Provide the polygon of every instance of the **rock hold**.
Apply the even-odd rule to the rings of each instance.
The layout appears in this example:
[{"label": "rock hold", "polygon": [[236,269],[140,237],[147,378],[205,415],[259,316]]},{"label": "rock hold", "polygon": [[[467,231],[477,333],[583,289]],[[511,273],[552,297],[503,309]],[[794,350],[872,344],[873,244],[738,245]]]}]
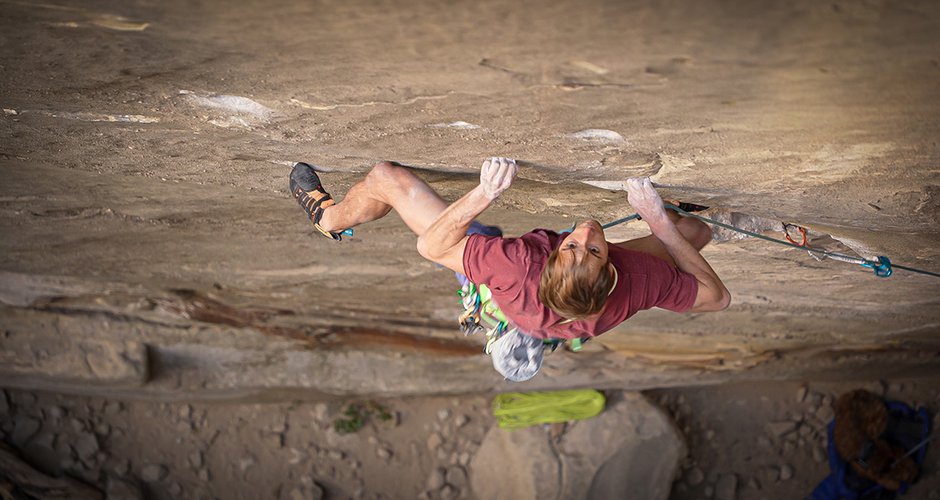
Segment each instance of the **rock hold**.
[{"label": "rock hold", "polygon": [[769,434],[777,438],[782,438],[795,431],[797,426],[796,422],[788,421],[782,421],[778,422],[771,422],[765,425]]},{"label": "rock hold", "polygon": [[449,484],[461,489],[465,487],[468,483],[468,479],[466,471],[461,466],[453,466],[448,468],[445,475],[445,481]]},{"label": "rock hold", "polygon": [[288,426],[285,420],[280,422],[276,423],[269,428],[272,433],[279,434],[286,432]]},{"label": "rock hold", "polygon": [[817,418],[823,422],[828,422],[834,418],[834,411],[831,406],[820,406],[815,413],[816,418]]},{"label": "rock hold", "polygon": [[151,464],[144,467],[141,471],[141,479],[146,482],[151,483],[159,481],[165,478],[168,473],[167,467],[157,464]]},{"label": "rock hold", "polygon": [[168,487],[167,491],[172,495],[175,497],[177,497],[181,494],[182,490],[182,488],[180,484],[176,482],[174,482]]},{"label": "rock hold", "polygon": [[50,449],[54,448],[54,444],[56,440],[57,436],[50,432],[41,432],[35,436],[32,440],[31,444],[41,446]]},{"label": "rock hold", "polygon": [[430,435],[427,441],[427,447],[429,451],[434,451],[439,448],[443,441],[442,437],[436,433]]},{"label": "rock hold", "polygon": [[819,446],[812,446],[812,456],[813,460],[817,463],[822,463],[827,459],[825,450]]},{"label": "rock hold", "polygon": [[305,451],[294,448],[290,448],[291,458],[287,461],[291,465],[295,465],[305,461],[309,459],[309,455]]},{"label": "rock hold", "polygon": [[203,452],[197,450],[189,455],[188,459],[189,463],[194,469],[198,469],[202,467],[204,463],[204,459]]},{"label": "rock hold", "polygon": [[805,399],[808,392],[808,388],[806,384],[801,384],[797,390],[796,399],[796,403],[802,403]]},{"label": "rock hold", "polygon": [[18,416],[15,420],[15,426],[12,435],[12,440],[14,445],[19,448],[24,447],[39,431],[41,427],[41,422],[35,418],[24,416]]},{"label": "rock hold", "polygon": [[105,404],[104,409],[105,413],[112,415],[120,413],[123,409],[123,404],[119,402],[110,402]]},{"label": "rock hold", "polygon": [[440,498],[444,500],[451,500],[456,499],[460,492],[452,486],[445,484],[439,492]]},{"label": "rock hold", "polygon": [[256,462],[254,456],[249,455],[239,460],[239,467],[240,471],[244,473],[249,468],[255,465]]},{"label": "rock hold", "polygon": [[85,462],[89,461],[99,449],[99,445],[96,435],[89,433],[84,433],[79,435],[75,443],[75,449],[80,459]]},{"label": "rock hold", "polygon": [[823,400],[823,394],[816,392],[812,392],[810,395],[813,407],[817,407],[821,405]]},{"label": "rock hold", "polygon": [[793,477],[794,473],[792,466],[788,464],[785,464],[780,467],[779,478],[782,482],[790,479]]},{"label": "rock hold", "polygon": [[316,422],[326,422],[329,418],[329,410],[328,406],[324,403],[318,403],[313,406],[312,416]]},{"label": "rock hold", "polygon": [[85,432],[86,428],[85,423],[81,420],[77,418],[72,418],[70,421],[70,425],[75,432],[80,433]]},{"label": "rock hold", "polygon": [[427,490],[437,490],[443,487],[445,483],[445,476],[443,468],[435,467],[432,471],[428,478],[426,486]]}]

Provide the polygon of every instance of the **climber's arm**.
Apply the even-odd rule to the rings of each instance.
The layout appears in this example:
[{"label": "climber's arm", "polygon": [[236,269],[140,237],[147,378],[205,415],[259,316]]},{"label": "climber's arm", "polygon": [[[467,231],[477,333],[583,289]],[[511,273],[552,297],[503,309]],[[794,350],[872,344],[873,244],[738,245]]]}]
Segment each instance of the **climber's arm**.
[{"label": "climber's arm", "polygon": [[698,292],[690,312],[707,312],[723,310],[730,305],[731,295],[716,273],[698,251],[683,236],[666,214],[660,197],[648,178],[630,178],[628,182],[628,200],[649,226],[654,236],[661,241],[679,269],[693,275],[699,283]]},{"label": "climber's arm", "polygon": [[431,225],[425,233],[418,238],[417,249],[423,257],[462,274],[466,274],[463,265],[463,255],[467,240],[466,232],[473,220],[489,207],[511,184],[518,170],[515,161],[507,158],[493,158],[483,162],[479,185],[445,209]]}]

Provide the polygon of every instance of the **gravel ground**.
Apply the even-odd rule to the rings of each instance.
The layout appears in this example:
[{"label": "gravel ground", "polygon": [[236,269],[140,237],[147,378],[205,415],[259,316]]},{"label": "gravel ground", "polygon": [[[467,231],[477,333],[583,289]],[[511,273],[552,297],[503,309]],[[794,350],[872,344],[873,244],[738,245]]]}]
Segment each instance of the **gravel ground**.
[{"label": "gravel ground", "polygon": [[[51,475],[65,474],[79,479],[117,498],[187,499],[232,498],[364,498],[475,498],[469,486],[470,462],[489,427],[495,424],[485,396],[440,397],[373,401],[360,430],[341,434],[335,427],[351,404],[370,405],[363,401],[294,402],[261,404],[211,403],[157,403],[6,390],[0,401],[0,428],[4,442],[20,451],[28,462]],[[860,386],[910,404],[926,406],[934,416],[940,407],[940,392],[932,381],[881,381],[862,384],[753,383],[650,391],[645,393],[672,415],[685,436],[689,449],[670,497],[679,500],[704,498],[729,499],[801,498],[828,474],[825,450],[825,425],[832,417],[831,402],[843,392]],[[940,487],[937,453],[930,451],[920,480],[906,498],[937,498]]]}]

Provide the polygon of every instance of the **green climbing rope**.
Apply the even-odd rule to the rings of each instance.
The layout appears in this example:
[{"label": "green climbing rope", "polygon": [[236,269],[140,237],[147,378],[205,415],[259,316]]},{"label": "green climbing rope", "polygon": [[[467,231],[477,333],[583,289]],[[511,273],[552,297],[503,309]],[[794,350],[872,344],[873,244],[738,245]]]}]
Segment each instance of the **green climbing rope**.
[{"label": "green climbing rope", "polygon": [[589,390],[571,390],[547,392],[505,393],[497,395],[493,402],[493,413],[497,420],[500,428],[514,430],[539,424],[588,419],[597,415],[604,409],[605,399],[601,392]]}]

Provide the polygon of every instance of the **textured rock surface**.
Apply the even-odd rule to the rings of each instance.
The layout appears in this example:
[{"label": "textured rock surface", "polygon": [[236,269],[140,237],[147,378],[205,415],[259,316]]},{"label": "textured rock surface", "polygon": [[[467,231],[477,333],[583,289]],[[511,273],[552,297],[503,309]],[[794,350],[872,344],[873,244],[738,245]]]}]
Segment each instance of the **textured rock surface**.
[{"label": "textured rock surface", "polygon": [[682,435],[667,414],[639,393],[623,393],[608,401],[605,411],[597,417],[573,423],[561,439],[558,448],[562,457],[563,483],[561,498],[609,499],[630,497],[665,500],[669,497],[673,480],[678,470],[679,462],[687,453]]},{"label": "textured rock surface", "polygon": [[472,492],[478,498],[533,500],[543,498],[557,498],[562,487],[561,464],[550,443],[547,433],[539,426],[517,430],[511,432],[493,425],[490,429],[470,463]]},{"label": "textured rock surface", "polygon": [[28,495],[33,498],[64,498],[80,500],[100,500],[105,497],[100,491],[78,480],[68,477],[57,478],[48,476],[36,470],[28,464],[24,462],[11,450],[4,445],[0,444],[0,482],[3,486],[4,497],[8,493],[17,497],[21,495]]},{"label": "textured rock surface", "polygon": [[624,393],[609,401],[605,410],[597,417],[571,423],[557,442],[540,426],[510,432],[493,426],[471,462],[473,491],[477,498],[537,499],[542,498],[597,499],[636,497],[636,498],[667,499],[680,461],[687,454],[682,436],[667,415],[639,393]]},{"label": "textured rock surface", "polygon": [[[286,191],[289,163],[302,159],[324,166],[324,182],[339,199],[376,159],[395,159],[414,166],[449,200],[472,188],[481,159],[495,154],[517,157],[523,165],[519,180],[483,218],[514,236],[537,226],[562,229],[578,218],[612,219],[631,212],[619,190],[625,177],[651,174],[665,196],[710,205],[716,217],[781,236],[782,221],[806,226],[814,245],[938,271],[940,214],[938,60],[938,2],[757,3],[740,0],[638,3],[597,0],[532,9],[504,0],[411,6],[357,1],[313,7],[292,2],[122,5],[92,0],[72,10],[25,2],[4,4],[0,131],[0,270],[0,352],[6,385],[98,392],[102,387],[136,397],[247,397],[315,391],[333,394],[417,394],[503,390],[506,386],[479,353],[482,339],[460,337],[454,326],[453,278],[416,255],[414,238],[396,216],[357,229],[356,237],[337,245],[318,237]],[[534,389],[584,386],[640,388],[745,379],[837,378],[937,372],[940,279],[898,271],[891,279],[875,279],[868,270],[759,241],[723,238],[704,252],[735,297],[731,309],[711,316],[645,311],[578,354],[551,355],[541,376],[524,387]],[[642,222],[609,231],[613,240],[645,235]]]}]

